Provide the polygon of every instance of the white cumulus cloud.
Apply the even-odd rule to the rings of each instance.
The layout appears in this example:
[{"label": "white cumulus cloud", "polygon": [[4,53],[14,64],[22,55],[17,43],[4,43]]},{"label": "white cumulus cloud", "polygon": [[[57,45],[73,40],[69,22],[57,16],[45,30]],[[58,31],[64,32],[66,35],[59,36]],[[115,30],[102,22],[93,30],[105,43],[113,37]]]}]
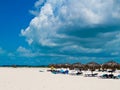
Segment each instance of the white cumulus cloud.
[{"label": "white cumulus cloud", "polygon": [[25,57],[35,57],[37,55],[30,50],[31,49],[26,49],[25,47],[19,46],[17,49],[18,56]]},{"label": "white cumulus cloud", "polygon": [[[39,0],[35,3],[34,7],[35,5],[36,10],[31,10],[30,12],[34,14],[35,16],[30,22],[28,27],[26,29],[22,29],[21,31],[21,35],[25,37],[28,44],[35,47],[38,52],[36,51],[38,53],[33,53],[32,51],[27,49],[23,47],[19,47],[17,50],[21,55],[22,56],[28,56],[26,57],[33,56],[60,56],[64,56],[68,57],[65,52],[76,52],[76,54],[81,53],[88,53],[86,54],[94,53],[98,54],[99,53],[103,53],[108,52],[112,54],[110,55],[118,55],[120,50],[120,49],[118,49],[120,45],[120,33],[119,35],[120,30],[118,29],[112,29],[112,24],[113,26],[117,26],[120,22],[120,5],[118,4],[119,0]],[[80,58],[75,57],[78,59]]]},{"label": "white cumulus cloud", "polygon": [[[59,44],[56,42],[56,38],[57,40],[60,38],[60,34],[57,32],[59,32],[64,29],[66,32],[69,32],[69,27],[83,27],[90,26],[98,24],[106,24],[106,22],[109,22],[114,21],[115,18],[119,18],[119,6],[116,6],[116,1],[114,0],[71,0],[58,0],[40,0],[35,3],[35,7],[37,8],[38,15],[37,15],[31,20],[30,24],[26,29],[21,31],[21,34],[26,37],[26,39],[29,44],[36,43],[37,43],[44,46],[55,46]],[[68,29],[66,30],[65,28],[66,28]],[[39,11],[38,9],[39,7]],[[63,34],[65,34],[64,32]]]}]

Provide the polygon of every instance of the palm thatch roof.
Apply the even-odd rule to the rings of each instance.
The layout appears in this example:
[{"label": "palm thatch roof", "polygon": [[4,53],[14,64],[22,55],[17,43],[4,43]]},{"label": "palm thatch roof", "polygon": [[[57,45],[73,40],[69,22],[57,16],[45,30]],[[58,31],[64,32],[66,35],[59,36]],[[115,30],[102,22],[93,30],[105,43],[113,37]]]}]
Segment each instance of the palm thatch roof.
[{"label": "palm thatch roof", "polygon": [[84,68],[84,65],[78,62],[79,63],[77,63],[72,64],[72,66],[75,70],[75,68],[82,69]]},{"label": "palm thatch roof", "polygon": [[120,68],[120,67],[119,63],[118,63],[114,61],[108,61],[110,62],[105,62],[107,63],[102,64],[102,68],[109,69],[116,69]]},{"label": "palm thatch roof", "polygon": [[99,66],[101,65],[95,62],[90,62],[85,65],[86,68],[91,70],[100,69],[101,66]]}]

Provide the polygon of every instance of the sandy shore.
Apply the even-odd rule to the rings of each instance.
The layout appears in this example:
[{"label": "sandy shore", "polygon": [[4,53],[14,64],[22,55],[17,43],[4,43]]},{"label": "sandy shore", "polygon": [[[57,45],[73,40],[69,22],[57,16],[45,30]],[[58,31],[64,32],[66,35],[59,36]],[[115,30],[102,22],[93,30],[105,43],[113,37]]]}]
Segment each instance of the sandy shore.
[{"label": "sandy shore", "polygon": [[[0,68],[0,90],[120,90],[120,78],[119,80],[113,79],[100,79],[97,77],[91,77],[75,76],[67,75],[57,74],[53,74],[49,72],[46,71],[46,68]],[[40,72],[40,71],[44,71],[45,72]]]}]

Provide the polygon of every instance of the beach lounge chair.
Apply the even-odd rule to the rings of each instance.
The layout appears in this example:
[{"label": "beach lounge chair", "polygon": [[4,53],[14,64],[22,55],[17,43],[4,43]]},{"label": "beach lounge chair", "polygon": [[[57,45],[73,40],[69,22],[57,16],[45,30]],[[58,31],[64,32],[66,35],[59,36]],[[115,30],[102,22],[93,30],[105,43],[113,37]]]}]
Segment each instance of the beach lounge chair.
[{"label": "beach lounge chair", "polygon": [[63,69],[59,70],[59,73],[62,74],[68,74],[69,72],[69,70],[64,70]]},{"label": "beach lounge chair", "polygon": [[98,77],[104,79],[110,78],[109,77],[109,75],[108,74],[104,74]]},{"label": "beach lounge chair", "polygon": [[95,77],[99,74],[97,73],[92,74],[93,77]]},{"label": "beach lounge chair", "polygon": [[108,77],[109,78],[114,78],[114,75],[113,74],[109,74]]},{"label": "beach lounge chair", "polygon": [[88,77],[95,77],[99,74],[97,73],[93,73],[95,74],[86,74],[83,76]]},{"label": "beach lounge chair", "polygon": [[52,70],[51,72],[54,74],[58,74],[61,73],[57,70]]},{"label": "beach lounge chair", "polygon": [[77,75],[78,72],[75,70],[70,70],[69,75]]},{"label": "beach lounge chair", "polygon": [[43,70],[39,70],[39,72],[45,72]]},{"label": "beach lounge chair", "polygon": [[69,70],[67,70],[63,73],[66,74],[70,73],[69,72]]},{"label": "beach lounge chair", "polygon": [[93,75],[89,74],[86,74],[83,76],[87,77],[91,77]]},{"label": "beach lounge chair", "polygon": [[77,72],[76,75],[82,75],[84,73],[80,72]]},{"label": "beach lounge chair", "polygon": [[99,76],[100,78],[105,79],[118,79],[118,76],[114,76],[113,74],[104,74],[101,76]]},{"label": "beach lounge chair", "polygon": [[120,79],[120,75],[116,76]]},{"label": "beach lounge chair", "polygon": [[116,76],[114,76],[113,79],[120,79],[120,75]]}]

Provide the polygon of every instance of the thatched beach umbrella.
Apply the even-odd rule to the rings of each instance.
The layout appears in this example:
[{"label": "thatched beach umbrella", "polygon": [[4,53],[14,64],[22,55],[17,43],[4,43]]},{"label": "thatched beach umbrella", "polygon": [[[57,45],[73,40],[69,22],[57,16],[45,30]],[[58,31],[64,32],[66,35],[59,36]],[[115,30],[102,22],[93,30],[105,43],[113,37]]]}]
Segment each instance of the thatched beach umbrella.
[{"label": "thatched beach umbrella", "polygon": [[50,64],[49,67],[60,68],[61,68],[62,64]]},{"label": "thatched beach umbrella", "polygon": [[52,68],[50,67],[55,67],[55,64],[51,64],[47,66],[49,67]]},{"label": "thatched beach umbrella", "polygon": [[120,69],[120,63],[118,69],[119,71]]},{"label": "thatched beach umbrella", "polygon": [[95,62],[90,62],[88,63],[84,66],[88,69],[93,73],[94,70],[95,72],[95,69],[100,69],[101,66],[99,66],[101,65]]},{"label": "thatched beach umbrella", "polygon": [[74,69],[76,68],[80,70],[84,69],[84,65],[80,63],[75,63],[70,66]]},{"label": "thatched beach umbrella", "polygon": [[109,61],[109,62],[102,64],[102,69],[112,69],[113,71],[120,68],[120,67],[119,63],[118,63],[114,61]]},{"label": "thatched beach umbrella", "polygon": [[54,67],[58,68],[62,68],[62,64],[56,64],[56,66]]},{"label": "thatched beach umbrella", "polygon": [[63,64],[61,64],[61,67],[64,68],[70,68],[71,66],[71,64],[67,63]]},{"label": "thatched beach umbrella", "polygon": [[48,67],[52,69],[47,71],[55,70],[56,66],[56,64],[50,64]]},{"label": "thatched beach umbrella", "polygon": [[63,64],[53,64],[49,65],[49,67],[60,68],[70,68],[71,66],[71,64],[67,63]]}]

